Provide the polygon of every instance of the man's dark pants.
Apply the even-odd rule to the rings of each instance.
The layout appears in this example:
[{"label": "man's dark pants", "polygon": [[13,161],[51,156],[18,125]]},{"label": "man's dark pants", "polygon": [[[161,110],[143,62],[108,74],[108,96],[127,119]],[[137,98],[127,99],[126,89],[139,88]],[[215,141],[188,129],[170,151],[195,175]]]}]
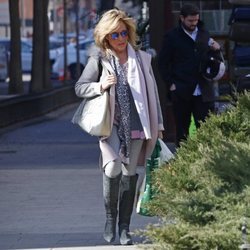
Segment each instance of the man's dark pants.
[{"label": "man's dark pants", "polygon": [[200,125],[200,121],[205,121],[205,119],[209,113],[209,112],[214,110],[214,102],[204,102],[201,95],[197,96],[193,96],[188,100],[176,95],[175,91],[174,91],[172,92],[171,93],[171,99],[173,106],[173,110],[175,119],[176,127],[176,145],[179,146],[180,142],[181,141],[187,138],[189,132],[189,128],[191,120],[191,115],[193,114],[194,119],[197,129]]}]

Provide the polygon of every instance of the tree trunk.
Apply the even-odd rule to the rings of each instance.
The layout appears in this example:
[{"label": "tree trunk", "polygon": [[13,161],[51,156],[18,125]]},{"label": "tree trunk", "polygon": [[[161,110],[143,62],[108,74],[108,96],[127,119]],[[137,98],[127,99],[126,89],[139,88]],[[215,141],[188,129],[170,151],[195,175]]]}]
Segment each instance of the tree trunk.
[{"label": "tree trunk", "polygon": [[67,71],[67,54],[68,56],[67,47],[67,1],[65,0],[63,0],[63,8],[64,12],[63,25],[64,43],[63,42],[64,50],[64,75],[63,80],[64,78],[64,83],[65,85],[67,78],[68,80]]},{"label": "tree trunk", "polygon": [[77,61],[76,70],[76,78],[77,80],[80,76],[80,59],[79,42],[79,0],[75,0],[75,9],[76,21],[75,25],[76,33],[76,60],[77,58],[76,63]]},{"label": "tree trunk", "polygon": [[33,93],[39,92],[50,89],[52,87],[50,79],[50,74],[49,47],[49,32],[48,17],[47,13],[49,0],[34,0],[34,16],[33,31],[34,29],[33,36],[33,46],[32,69],[32,74],[31,87],[30,91]]},{"label": "tree trunk", "polygon": [[[171,7],[171,1],[162,0],[158,0],[156,5],[154,0],[149,0],[149,12],[150,17],[149,21],[150,25],[150,46],[154,48],[158,54],[160,50],[162,45],[163,37],[166,31],[173,27],[173,17]],[[172,106],[168,99],[168,91],[165,83],[161,78],[158,70],[157,57],[152,63],[157,83],[158,87],[160,100],[162,109],[165,130],[163,134],[164,134],[164,141],[175,141],[175,126],[172,109]]]},{"label": "tree trunk", "polygon": [[22,81],[22,75],[21,54],[21,50],[20,29],[19,7],[19,0],[9,0],[10,25],[11,29],[10,55],[9,72],[9,79],[10,77],[9,85],[9,94],[20,94],[24,92],[24,89]]},{"label": "tree trunk", "polygon": [[44,69],[44,89],[48,89],[52,88],[52,84],[50,79],[51,73],[50,61],[49,56],[49,27],[48,10],[49,0],[44,0],[42,1],[43,5],[43,9],[42,7],[43,13],[42,12],[43,16],[44,23],[43,30],[44,38],[43,36],[44,50],[44,60],[45,64]]}]

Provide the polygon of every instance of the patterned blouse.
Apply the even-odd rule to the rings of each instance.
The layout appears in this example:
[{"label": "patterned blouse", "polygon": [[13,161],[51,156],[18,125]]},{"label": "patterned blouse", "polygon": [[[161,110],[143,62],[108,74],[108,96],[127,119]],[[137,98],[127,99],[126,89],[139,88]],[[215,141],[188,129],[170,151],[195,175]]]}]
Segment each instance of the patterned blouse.
[{"label": "patterned blouse", "polygon": [[[141,123],[134,101],[131,91],[129,87],[130,106],[130,119],[131,129],[130,127],[131,135],[131,139],[145,139],[145,136]],[[116,98],[115,105],[115,111],[114,124],[117,125],[119,124],[120,116],[120,110],[119,105],[117,100]],[[120,64],[121,68],[122,69],[124,74],[118,74],[120,75],[117,77],[122,77],[123,75],[127,78],[128,68],[128,62],[127,62],[123,64]],[[127,79],[124,81],[127,85],[128,84]]]}]

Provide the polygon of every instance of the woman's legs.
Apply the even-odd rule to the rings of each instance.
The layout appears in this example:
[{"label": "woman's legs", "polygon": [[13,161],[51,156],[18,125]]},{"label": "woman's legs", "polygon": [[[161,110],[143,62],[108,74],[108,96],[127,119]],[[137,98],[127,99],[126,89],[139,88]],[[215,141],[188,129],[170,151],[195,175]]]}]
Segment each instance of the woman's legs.
[{"label": "woman's legs", "polygon": [[130,160],[129,164],[126,165],[122,164],[122,174],[126,176],[134,176],[136,173],[137,164],[140,152],[143,144],[143,140],[131,140],[130,158]]},{"label": "woman's legs", "polygon": [[121,174],[113,178],[108,177],[104,172],[103,175],[103,191],[104,203],[106,214],[106,220],[104,232],[103,236],[106,241],[108,242],[112,242],[115,240],[116,232],[116,225],[118,209],[118,204],[119,188],[120,184]]},{"label": "woman's legs", "polygon": [[[104,169],[105,175],[111,178],[117,177],[121,172],[122,171],[121,166],[121,160],[119,157],[114,161],[112,161],[107,164]],[[119,155],[120,144],[120,140],[117,133],[117,127],[115,126],[113,126],[112,132],[110,136],[107,140],[108,143],[112,148],[117,155]]]},{"label": "woman's legs", "polygon": [[[116,225],[118,209],[118,200],[120,183],[121,175],[121,162],[119,158],[117,160],[110,162],[105,166],[103,176],[103,190],[104,202],[106,213],[106,220],[104,232],[103,237],[108,242],[112,242],[115,240],[116,232]],[[119,150],[120,146],[120,141],[117,134],[117,129],[114,125],[111,135],[107,140],[110,145],[117,154]]]},{"label": "woman's legs", "polygon": [[129,165],[122,165],[122,175],[120,185],[119,208],[119,231],[120,243],[123,245],[131,245],[132,241],[131,237],[129,233],[129,228],[131,217],[133,211],[134,201],[136,191],[136,187],[138,176],[136,173],[136,169],[139,155],[143,144],[143,140],[132,140],[131,144],[130,161]]},{"label": "woman's legs", "polygon": [[[122,174],[128,176],[132,176],[136,174],[136,171],[138,159],[142,147],[143,141],[144,140],[131,140],[130,159],[130,163],[126,165],[122,164],[120,157],[119,157],[114,161],[109,162],[109,163],[105,166],[104,171],[107,177],[113,178],[117,176],[122,172]],[[115,126],[114,125],[111,135],[107,140],[107,141],[117,155],[119,155],[120,145],[120,141],[117,132],[117,127]]]},{"label": "woman's legs", "polygon": [[[143,144],[143,140],[131,140],[130,160],[130,164],[126,165],[122,164],[119,157],[114,161],[110,162],[106,165],[104,169],[103,180],[103,190],[104,200],[106,212],[106,221],[104,233],[104,239],[109,242],[115,241],[116,227],[118,200],[119,195],[119,231],[120,241],[122,245],[132,244],[132,240],[129,234],[129,227],[131,215],[132,214],[137,180],[138,176],[136,174],[136,170],[138,158]],[[119,156],[120,145],[120,141],[117,133],[117,129],[115,125],[110,136],[107,141],[116,153]]]}]

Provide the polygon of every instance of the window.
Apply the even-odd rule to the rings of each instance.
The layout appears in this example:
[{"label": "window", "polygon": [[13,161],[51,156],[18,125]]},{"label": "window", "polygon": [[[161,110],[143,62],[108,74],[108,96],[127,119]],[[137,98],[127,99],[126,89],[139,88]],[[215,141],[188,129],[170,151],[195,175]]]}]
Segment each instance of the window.
[{"label": "window", "polygon": [[31,53],[32,51],[32,46],[29,46],[31,45],[24,43],[26,42],[21,42],[21,49],[23,53]]},{"label": "window", "polygon": [[172,8],[174,16],[174,20],[177,25],[179,18],[179,13],[180,9],[183,5],[188,3],[197,5],[200,9],[200,18],[205,24],[208,31],[213,35],[223,35],[228,34],[229,30],[228,20],[229,20],[231,12],[232,6],[227,0],[221,0],[207,1],[203,0],[190,1],[181,0],[177,1],[172,1]]}]

